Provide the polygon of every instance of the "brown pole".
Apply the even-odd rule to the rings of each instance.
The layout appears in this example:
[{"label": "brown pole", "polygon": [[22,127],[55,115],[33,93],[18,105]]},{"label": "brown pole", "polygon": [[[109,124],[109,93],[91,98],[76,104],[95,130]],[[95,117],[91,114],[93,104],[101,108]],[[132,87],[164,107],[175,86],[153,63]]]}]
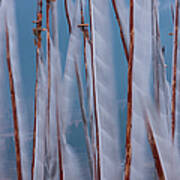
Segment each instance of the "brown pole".
[{"label": "brown pole", "polygon": [[67,0],[64,0],[65,9],[66,17],[69,29],[69,33],[73,32],[72,31],[72,28],[69,14],[68,7]]},{"label": "brown pole", "polygon": [[151,125],[147,116],[147,114],[145,118],[147,132],[148,138],[149,143],[151,148],[152,153],[155,163],[155,165],[159,179],[161,180],[165,180],[165,177],[162,164],[160,158],[158,151],[158,150],[154,136]]},{"label": "brown pole", "polygon": [[178,47],[178,37],[179,21],[179,0],[176,0],[176,7],[175,24],[175,31],[174,48],[174,53],[173,60],[174,62],[173,73],[172,90],[172,113],[171,111],[172,119],[172,141],[174,142],[175,129],[176,117],[175,118],[176,114],[176,83],[177,79],[176,75],[177,71],[177,63]]},{"label": "brown pole", "polygon": [[116,2],[116,0],[112,0],[112,3],[113,7],[116,17],[120,32],[120,35],[121,37],[124,50],[127,62],[128,62],[129,58],[129,54],[126,40],[125,39],[123,28],[120,18],[117,7]]},{"label": "brown pole", "polygon": [[[38,83],[38,79],[39,63],[39,53],[41,46],[41,31],[38,31],[37,37],[38,43],[37,41],[36,58],[36,74],[35,91],[34,108],[34,121],[33,138],[33,148],[32,163],[31,174],[31,178],[32,180],[34,179],[34,175],[35,159],[36,143],[36,133],[37,129],[36,131],[37,123],[37,97]],[[42,0],[39,0],[38,5],[39,6],[38,9],[39,9],[37,13],[37,22],[36,26],[37,28],[41,28],[42,26]]]},{"label": "brown pole", "polygon": [[125,180],[129,180],[130,178],[131,161],[132,157],[131,137],[132,117],[132,89],[133,71],[133,67],[134,49],[134,0],[130,0],[130,49],[128,65],[128,107],[127,119],[126,136],[126,148],[125,146],[126,153],[125,170]]},{"label": "brown pole", "polygon": [[19,129],[18,120],[17,110],[16,101],[15,90],[14,83],[14,79],[11,64],[10,52],[9,35],[8,26],[6,21],[6,53],[7,59],[6,57],[7,62],[9,78],[10,91],[11,95],[11,101],[13,114],[14,126],[14,132],[15,144],[16,156],[17,176],[18,180],[22,180],[21,160],[20,147]]},{"label": "brown pole", "polygon": [[49,136],[50,117],[50,106],[51,90],[51,61],[50,56],[51,56],[50,52],[51,48],[50,50],[51,46],[50,48],[50,22],[49,24],[50,20],[49,16],[50,6],[50,2],[52,1],[48,0],[46,2],[46,20],[47,36],[47,44],[48,58],[47,56],[48,60],[48,98],[47,113],[47,117],[48,121],[47,119],[48,136]]},{"label": "brown pole", "polygon": [[58,96],[57,81],[56,79],[56,118],[57,132],[58,144],[58,148],[59,164],[59,172],[60,176],[59,178],[60,180],[64,180],[64,176],[63,163],[63,158],[62,154],[61,141],[60,125],[59,110],[59,105],[58,100],[59,100]]}]

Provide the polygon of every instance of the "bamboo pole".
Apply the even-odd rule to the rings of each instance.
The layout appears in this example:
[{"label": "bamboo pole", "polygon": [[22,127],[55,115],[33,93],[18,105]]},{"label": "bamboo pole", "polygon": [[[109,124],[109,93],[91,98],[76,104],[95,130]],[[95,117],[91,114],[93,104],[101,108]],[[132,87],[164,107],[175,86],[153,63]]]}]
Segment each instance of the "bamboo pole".
[{"label": "bamboo pole", "polygon": [[51,49],[50,44],[50,20],[49,15],[50,7],[50,3],[51,1],[50,0],[46,0],[46,20],[47,36],[47,48],[48,56],[47,54],[48,58],[47,56],[48,62],[48,97],[47,112],[47,124],[48,135],[49,137],[50,126],[49,128],[50,124],[50,107],[51,91],[51,62],[50,55],[51,57],[50,50],[51,50],[50,47]]},{"label": "bamboo pole", "polygon": [[[90,30],[91,38],[90,42],[91,48],[91,64],[92,78],[93,94],[94,109],[95,121],[95,130],[96,146],[97,156],[97,160],[93,161],[96,163],[94,165],[98,167],[95,167],[95,170],[97,170],[97,172],[94,179],[101,180],[101,161],[100,152],[100,148],[99,143],[100,145],[99,130],[99,122],[97,110],[97,106],[96,89],[95,75],[94,66],[94,47],[93,36],[93,32],[92,15],[92,2],[93,1],[89,0],[89,8],[90,24]],[[95,154],[94,156],[96,157]],[[96,164],[97,161],[97,166]]]},{"label": "bamboo pole", "polygon": [[13,114],[14,126],[14,132],[15,144],[16,156],[16,160],[17,176],[18,180],[22,180],[22,176],[21,161],[20,144],[19,132],[18,117],[17,113],[16,98],[15,94],[14,79],[11,64],[10,51],[9,36],[9,32],[7,22],[6,23],[6,56],[8,57],[6,57],[8,69],[9,79],[10,90],[11,96],[11,101]]},{"label": "bamboo pole", "polygon": [[[87,63],[86,47],[86,38],[88,38],[86,34],[86,32],[85,27],[82,27],[83,36],[84,46],[84,60],[85,68],[86,82],[88,80],[88,76]],[[83,12],[82,1],[81,2],[81,24],[85,24]]]},{"label": "bamboo pole", "polygon": [[[75,63],[75,67],[76,73],[78,84],[79,90],[79,94],[81,107],[82,117],[83,117],[84,131],[87,138],[86,139],[86,143],[88,156],[89,164],[91,175],[93,177],[93,164],[91,149],[91,145],[89,137],[87,121],[86,115],[84,107],[82,88],[82,84],[80,80],[80,77],[77,63]],[[89,78],[87,66],[87,62],[86,47],[86,41],[89,40],[88,30],[84,28],[87,28],[83,26],[82,29],[83,34],[84,48],[84,59],[85,69],[86,83],[88,83]],[[83,25],[85,24],[84,15],[83,9],[82,0],[81,1],[81,24]],[[90,90],[88,84],[87,87],[88,101],[90,100],[89,96]],[[92,117],[90,114],[91,121],[93,121]],[[91,130],[91,127],[90,128]]]},{"label": "bamboo pole", "polygon": [[132,157],[131,137],[132,117],[132,89],[133,71],[133,67],[134,49],[134,0],[130,0],[130,49],[128,65],[128,108],[127,120],[126,135],[126,148],[125,146],[126,153],[125,170],[125,180],[129,180],[130,178],[131,161]]},{"label": "bamboo pole", "polygon": [[47,53],[47,57],[48,69],[47,67],[48,73],[48,79],[47,86],[48,84],[47,93],[47,106],[46,113],[45,128],[45,140],[44,149],[46,156],[47,157],[45,161],[46,165],[45,167],[44,165],[44,169],[46,176],[50,177],[49,176],[49,165],[50,167],[49,161],[50,151],[49,153],[50,141],[50,112],[51,94],[51,58],[50,60],[51,56],[50,49],[51,48],[50,39],[50,17],[49,19],[50,13],[49,15],[50,9],[50,3],[53,1],[51,0],[46,0],[46,25],[47,35],[46,33],[47,41],[47,50],[46,48]]},{"label": "bamboo pole", "polygon": [[145,118],[147,133],[148,137],[148,141],[150,145],[152,153],[155,163],[155,165],[159,179],[160,180],[165,180],[165,175],[163,170],[163,166],[160,159],[160,154],[159,156],[158,150],[154,136],[151,125],[147,116],[147,114]]},{"label": "bamboo pole", "polygon": [[59,105],[58,100],[59,100],[58,96],[57,81],[56,79],[56,122],[57,130],[58,144],[58,148],[59,164],[59,174],[60,172],[59,180],[64,180],[64,175],[63,162],[63,158],[61,144],[61,136],[60,129],[60,125],[59,121],[60,123],[59,112]]},{"label": "bamboo pole", "polygon": [[125,54],[127,62],[128,62],[129,58],[129,54],[126,39],[125,41],[125,37],[122,24],[120,18],[117,7],[116,2],[115,0],[112,0],[112,3],[113,7],[116,17],[117,22],[119,27],[121,39],[122,39],[122,42]]},{"label": "bamboo pole", "polygon": [[68,8],[67,0],[64,0],[65,9],[66,17],[69,29],[69,33],[73,32],[72,31],[72,27],[70,18]]},{"label": "bamboo pole", "polygon": [[[83,9],[82,0],[81,1],[81,25],[78,25],[78,27],[82,29],[83,34],[84,48],[84,56],[85,72],[87,86],[88,102],[90,102],[90,86],[88,85],[89,77],[87,65],[87,56],[86,51],[87,43],[87,39],[89,43],[89,36],[88,29],[85,28],[88,28],[89,24],[85,24],[84,15]],[[95,160],[96,159],[94,155],[89,155],[90,169],[92,177],[92,178],[96,179],[95,176],[96,163]],[[92,143],[91,145],[94,145],[94,141],[93,132],[94,128],[93,127],[93,113],[91,109],[90,110],[90,129],[91,133]],[[94,146],[92,146],[92,150],[93,154],[95,154],[95,150]],[[91,156],[91,160],[90,158]],[[90,153],[90,150],[89,151]]]},{"label": "bamboo pole", "polygon": [[[33,138],[33,151],[32,160],[31,175],[31,179],[33,180],[34,178],[34,173],[35,161],[36,145],[36,134],[37,128],[36,130],[37,126],[37,97],[38,83],[38,79],[39,63],[39,52],[41,48],[41,31],[38,31],[37,38],[38,42],[37,40],[36,58],[36,74],[35,91],[34,108],[34,121]],[[42,26],[42,0],[39,0],[38,5],[39,6],[38,9],[39,9],[37,13],[37,19],[36,28],[41,28]]]},{"label": "bamboo pole", "polygon": [[172,113],[171,111],[172,119],[172,141],[174,142],[175,129],[176,117],[175,118],[176,114],[176,85],[177,87],[176,83],[177,79],[176,75],[177,71],[177,63],[178,47],[178,38],[179,22],[179,0],[176,0],[176,6],[175,23],[175,31],[174,29],[175,33],[174,46],[174,53],[173,60],[174,64],[173,69],[173,73],[172,90]]}]

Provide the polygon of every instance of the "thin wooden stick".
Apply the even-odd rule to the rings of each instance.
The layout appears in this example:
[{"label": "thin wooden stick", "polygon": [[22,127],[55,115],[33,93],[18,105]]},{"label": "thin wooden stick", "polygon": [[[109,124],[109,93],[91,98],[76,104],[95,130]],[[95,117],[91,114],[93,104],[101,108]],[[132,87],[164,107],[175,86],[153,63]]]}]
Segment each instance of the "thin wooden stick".
[{"label": "thin wooden stick", "polygon": [[[82,27],[83,34],[84,46],[84,60],[85,68],[86,82],[88,80],[88,76],[87,63],[86,48],[86,34],[85,27]],[[82,4],[82,0],[81,2],[81,23],[84,24],[85,23],[84,20],[83,9]]]},{"label": "thin wooden stick", "polygon": [[60,125],[59,120],[60,122],[59,115],[59,105],[58,100],[59,100],[58,96],[57,81],[56,84],[56,118],[57,128],[58,144],[58,150],[59,162],[59,166],[60,180],[64,180],[64,176],[63,163],[63,158],[62,154],[61,141]]},{"label": "thin wooden stick", "polygon": [[[94,68],[94,56],[93,33],[92,15],[92,2],[93,1],[89,0],[89,8],[90,24],[90,30],[91,38],[90,42],[91,48],[91,66],[92,76],[93,94],[94,108],[95,122],[96,132],[95,132],[96,134],[95,139],[96,137],[96,142],[97,158],[97,167],[95,167],[95,171],[96,169],[97,171],[95,179],[97,178],[97,180],[101,180],[101,161],[100,152],[100,148],[99,143],[100,145],[99,130],[99,122],[97,110],[97,106],[96,89],[95,75]],[[94,162],[96,162],[95,160]]]},{"label": "thin wooden stick", "polygon": [[[34,108],[34,121],[33,138],[33,151],[32,160],[31,175],[31,179],[33,180],[34,178],[34,172],[35,162],[36,140],[36,134],[37,128],[36,130],[37,124],[37,97],[38,83],[38,79],[39,63],[39,52],[41,48],[41,31],[38,31],[37,37],[38,43],[37,41],[36,58],[36,74],[35,91]],[[37,28],[41,28],[42,26],[42,0],[39,0],[38,5],[39,6],[38,9],[39,9],[37,13],[37,21],[36,26]]]},{"label": "thin wooden stick", "polygon": [[126,151],[126,155],[125,170],[125,180],[129,180],[130,178],[131,161],[132,157],[131,137],[132,117],[132,89],[133,71],[133,67],[134,49],[134,0],[130,0],[130,49],[129,47],[130,51],[128,65],[128,108],[127,120],[126,137],[126,148],[125,146]]},{"label": "thin wooden stick", "polygon": [[178,47],[178,37],[179,21],[179,0],[176,0],[176,7],[175,24],[175,31],[174,48],[174,53],[173,60],[174,62],[173,73],[172,90],[172,113],[171,111],[172,119],[172,141],[174,142],[175,129],[176,117],[175,118],[176,114],[176,81],[177,77],[176,79],[177,63]]},{"label": "thin wooden stick", "polygon": [[50,141],[50,112],[51,94],[51,58],[50,60],[51,56],[50,49],[51,48],[50,39],[50,26],[49,21],[50,21],[49,17],[50,7],[50,3],[53,1],[51,0],[46,0],[46,20],[47,38],[47,54],[48,72],[48,82],[47,103],[46,112],[47,114],[45,122],[45,141],[44,148],[47,159],[45,160],[46,166],[44,166],[45,170],[45,173],[46,171],[49,177],[49,168],[50,164],[49,159],[50,151],[49,153]]},{"label": "thin wooden stick", "polygon": [[[87,39],[89,43],[89,36],[88,29],[86,29],[89,25],[90,24],[85,24],[83,8],[82,4],[82,0],[81,1],[81,24],[77,26],[82,29],[83,33],[84,47],[84,60],[85,68],[86,82],[88,83],[89,77],[87,65],[87,61],[86,48],[87,43],[86,45],[86,43]],[[94,179],[96,179],[95,175],[96,171],[96,161],[95,152],[94,143],[94,139],[93,134],[94,136],[93,129],[94,131],[93,120],[93,113],[91,109],[90,110],[90,127],[92,142],[92,148],[93,156],[90,157],[94,159],[91,159],[90,164],[90,168],[93,180]],[[90,88],[88,84],[87,83],[87,90],[88,98],[88,102],[90,102]]]},{"label": "thin wooden stick", "polygon": [[129,53],[126,40],[125,39],[123,28],[120,18],[117,7],[116,2],[115,0],[112,0],[112,3],[114,11],[116,16],[117,22],[119,26],[120,31],[120,35],[121,37],[124,50],[127,62],[128,62],[129,58]]},{"label": "thin wooden stick", "polygon": [[[75,67],[76,73],[78,84],[79,90],[79,94],[81,107],[82,117],[83,117],[84,131],[87,138],[86,139],[87,150],[89,162],[90,169],[91,175],[92,178],[93,176],[93,167],[92,163],[93,163],[91,151],[91,145],[89,137],[87,121],[86,115],[84,107],[83,97],[82,94],[83,94],[82,87],[82,83],[81,83],[79,74],[77,62],[75,62]],[[86,30],[85,28],[87,27],[82,27],[83,34],[84,46],[84,58],[85,70],[86,82],[88,83],[89,78],[87,66],[87,62],[86,47],[86,40],[89,39],[88,32],[87,28]],[[82,0],[81,1],[81,24],[85,24],[84,15],[83,9]],[[89,96],[90,90],[88,84],[87,86],[88,100],[90,100]],[[91,121],[93,121],[92,117],[90,114]],[[91,130],[91,127],[90,128]]]},{"label": "thin wooden stick", "polygon": [[73,32],[72,31],[72,27],[70,18],[68,8],[67,0],[64,0],[65,9],[67,22],[69,27],[69,33]]},{"label": "thin wooden stick", "polygon": [[147,132],[149,144],[150,144],[151,149],[155,163],[156,168],[158,176],[160,180],[165,180],[165,177],[162,164],[160,158],[160,154],[159,156],[158,150],[154,136],[151,125],[147,116],[147,114],[145,118]]},{"label": "thin wooden stick", "polygon": [[9,78],[10,91],[11,95],[11,101],[13,114],[14,126],[14,132],[15,144],[16,156],[17,176],[18,180],[22,180],[21,160],[20,145],[19,131],[18,118],[17,112],[16,99],[15,93],[14,80],[11,64],[10,52],[9,35],[8,26],[6,21],[6,53],[7,59],[6,57],[7,62]]},{"label": "thin wooden stick", "polygon": [[47,0],[46,3],[46,20],[47,36],[47,43],[48,59],[48,98],[47,113],[48,118],[47,123],[48,133],[49,135],[50,126],[49,128],[50,122],[50,107],[51,91],[51,62],[50,55],[51,57],[50,51],[51,51],[50,47],[51,49],[50,44],[50,26],[49,22],[50,22],[49,16],[50,6],[50,0]]}]

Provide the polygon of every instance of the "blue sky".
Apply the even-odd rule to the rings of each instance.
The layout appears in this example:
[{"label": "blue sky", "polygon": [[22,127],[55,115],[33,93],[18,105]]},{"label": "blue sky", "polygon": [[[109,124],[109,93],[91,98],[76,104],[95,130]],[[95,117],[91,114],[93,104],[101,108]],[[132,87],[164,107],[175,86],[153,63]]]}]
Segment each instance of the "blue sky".
[{"label": "blue sky", "polygon": [[[16,4],[16,15],[18,36],[19,52],[20,62],[23,84],[24,95],[27,103],[28,109],[28,115],[29,119],[33,119],[33,104],[34,96],[35,74],[35,53],[34,36],[32,30],[34,26],[32,21],[36,19],[36,11],[37,1],[35,0],[28,1],[22,0],[17,0],[15,6]],[[162,45],[165,46],[165,59],[168,66],[167,69],[167,77],[170,82],[171,76],[172,49],[173,37],[168,35],[168,33],[173,31],[172,19],[171,14],[170,6],[173,0],[160,0],[160,25]],[[58,1],[58,7],[59,29],[59,40],[60,48],[62,55],[62,61],[65,62],[65,53],[67,48],[68,42],[68,32],[67,21],[66,23],[63,1]],[[124,59],[117,67],[121,73],[122,70],[125,76],[127,76],[127,64],[124,56],[123,59]],[[124,93],[128,88],[125,86],[118,86],[118,91],[123,91],[123,92],[120,98],[122,99],[125,98]],[[115,48],[115,51],[120,51],[118,59],[123,54],[123,50],[121,46],[120,50]],[[122,77],[119,84],[126,84],[126,78]],[[119,48],[118,41],[115,46]],[[45,11],[45,3],[42,9]],[[45,12],[43,18],[45,19]],[[124,115],[127,113],[120,113]],[[45,20],[44,21],[44,27],[45,25]],[[118,29],[114,30],[117,31]]]},{"label": "blue sky", "polygon": [[[33,89],[32,85],[35,80],[35,48],[33,39],[34,37],[32,31],[32,29],[34,26],[32,22],[36,17],[36,6],[37,2],[36,0],[26,1],[22,0],[18,0],[17,2],[16,0],[16,11],[17,17],[16,15],[18,31],[19,51],[21,66],[23,77],[23,79],[26,83],[26,87],[25,85],[27,95],[30,96],[32,95]],[[171,64],[172,51],[171,46],[172,48],[172,37],[168,35],[168,33],[173,31],[172,26],[173,28],[172,23],[170,7],[172,1],[174,0],[160,0],[160,21],[161,37],[162,43],[166,48],[166,60],[168,64]],[[60,40],[60,48],[63,52],[67,47],[67,36],[68,30],[66,26],[67,24],[65,20],[65,12],[61,10],[63,5],[61,1],[58,5],[59,24]],[[168,71],[169,73],[169,68]],[[168,77],[170,76],[169,74]]]},{"label": "blue sky", "polygon": [[[32,21],[36,19],[36,12],[37,0],[24,1],[26,0],[17,0],[15,6],[16,4],[16,15],[18,35],[19,53],[21,70],[23,83],[23,87],[25,99],[27,103],[28,115],[29,119],[33,120],[33,104],[34,96],[35,74],[35,55],[34,36],[32,30],[34,26]],[[168,66],[167,69],[167,75],[169,82],[171,79],[171,71],[172,53],[172,49],[173,37],[168,35],[168,33],[173,31],[172,19],[171,14],[170,6],[173,0],[160,0],[160,26],[162,45],[165,46],[165,59]],[[67,21],[66,23],[63,1],[58,1],[58,7],[59,29],[59,40],[60,48],[62,55],[62,61],[65,62],[65,53],[67,48],[68,42],[68,32]],[[125,78],[123,76],[120,80],[120,84],[126,84],[127,68],[127,64],[124,56],[124,61],[121,61],[117,67],[121,73],[123,70]],[[127,98],[126,97],[124,92],[128,90],[126,85],[124,86],[118,86],[118,91],[122,91],[121,99]],[[120,52],[117,58],[123,55],[123,50],[122,47],[114,50]],[[121,113],[123,116],[123,120],[126,116],[126,112],[125,114],[123,108]],[[44,28],[45,26],[45,13],[44,14]],[[43,7],[44,13],[45,11],[45,3]],[[118,40],[116,45],[119,48]],[[123,105],[123,101],[119,103]],[[114,30],[117,31],[118,29]]]},{"label": "blue sky", "polygon": [[[34,43],[34,36],[32,30],[34,26],[32,21],[36,19],[36,12],[37,0],[18,0],[15,5],[16,7],[16,15],[18,38],[18,45],[20,62],[20,66],[22,77],[23,82],[22,82],[25,100],[27,103],[28,112],[27,110],[29,120],[32,122],[33,116],[34,86],[35,88],[35,61],[36,49]],[[171,79],[171,73],[172,53],[172,49],[173,37],[168,35],[168,33],[173,32],[173,27],[170,6],[174,0],[160,0],[160,26],[162,45],[165,46],[165,58],[167,65],[167,75],[169,82]],[[63,1],[58,0],[58,2],[59,34],[60,49],[62,54],[62,61],[65,62],[65,53],[67,49],[68,43],[68,28],[65,16]],[[122,57],[123,51],[122,46],[119,48],[119,39],[113,42],[117,43],[114,46],[119,49],[113,49],[118,52],[116,59],[119,59],[120,56],[124,61],[118,62],[117,68],[117,72],[121,72],[125,77],[120,77],[119,85],[117,85],[117,91],[121,91],[120,99],[126,98],[125,92],[127,91],[127,64],[125,58],[126,57]],[[82,137],[81,135],[82,131],[80,131],[81,127],[76,129],[77,137],[73,137],[74,144],[76,143],[76,139]],[[121,116],[121,120],[126,119],[126,111],[124,107],[120,111]],[[115,34],[118,34],[118,28],[114,28]],[[125,123],[122,123],[122,129],[125,129]],[[45,28],[45,12],[44,15],[44,21],[43,25]],[[42,9],[45,10],[45,3]],[[122,136],[125,133],[121,130]],[[119,103],[123,106],[123,101]],[[112,22],[115,23],[115,21]]]}]

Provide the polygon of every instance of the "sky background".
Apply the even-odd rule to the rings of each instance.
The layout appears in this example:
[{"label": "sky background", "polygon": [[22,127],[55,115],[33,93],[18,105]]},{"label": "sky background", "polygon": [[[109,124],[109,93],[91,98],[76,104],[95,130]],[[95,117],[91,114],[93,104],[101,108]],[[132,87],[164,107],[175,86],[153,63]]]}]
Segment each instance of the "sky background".
[{"label": "sky background", "polygon": [[[28,128],[32,130],[33,126],[33,103],[34,99],[35,77],[35,71],[36,63],[35,65],[36,57],[35,59],[36,52],[36,48],[34,44],[34,37],[32,29],[36,26],[31,21],[36,20],[37,0],[16,0],[15,3],[16,13],[16,17],[18,41],[18,47],[19,53],[21,74],[22,80],[22,84],[27,111],[28,119],[30,120],[32,128]],[[162,44],[165,48],[165,60],[167,64],[167,76],[170,83],[171,77],[172,52],[173,36],[168,36],[168,33],[173,32],[173,27],[172,20],[171,11],[170,7],[174,0],[160,0],[160,28]],[[122,105],[120,111],[121,116],[121,120],[126,120],[126,109],[124,103],[126,99],[127,85],[127,65],[122,47],[119,46],[119,39],[113,42],[117,43],[114,45],[115,49],[113,50],[120,53],[116,53],[118,61],[120,59],[122,60],[118,62],[116,67],[117,71],[121,72],[122,77],[120,76],[119,82],[120,86],[117,86],[117,91],[120,91],[120,98],[121,100],[120,105]],[[62,63],[64,66],[65,58],[65,53],[67,49],[68,43],[68,28],[66,20],[63,1],[62,0],[58,0],[58,13],[59,41],[61,56]],[[71,142],[77,143],[76,139],[84,136],[79,135],[82,133],[82,126],[76,129],[75,135],[78,134],[77,137],[71,137],[75,139]],[[118,27],[115,21],[112,21],[116,27],[113,31],[117,34],[119,33]],[[45,27],[45,14],[44,12],[43,20],[43,27]],[[125,130],[125,123],[123,123],[121,128]],[[43,11],[45,12],[45,2],[43,6]],[[123,138],[124,131],[121,131],[122,135]],[[42,35],[45,36],[45,33]],[[130,1],[126,1],[127,3]],[[45,46],[45,42],[43,45]]]},{"label": "sky background", "polygon": [[[34,43],[34,36],[32,30],[35,25],[31,22],[36,19],[37,1],[35,0],[26,1],[24,0],[19,0],[15,2],[16,10],[16,15],[18,38],[18,45],[20,62],[20,66],[22,78],[22,83],[23,89],[26,105],[28,118],[31,123],[32,128],[33,126],[32,122],[33,116],[33,104],[34,98],[35,76],[35,59],[36,51]],[[172,20],[171,11],[170,7],[174,0],[160,0],[160,27],[162,44],[165,48],[165,60],[167,64],[167,77],[170,82],[171,78],[171,70],[172,54],[172,50],[173,36],[169,36],[168,33],[173,32],[173,27]],[[117,86],[119,92],[121,90],[120,97],[121,101],[120,104],[122,108],[121,108],[120,112],[122,120],[126,119],[126,108],[123,108],[127,105],[125,103],[127,88],[127,64],[124,55],[123,51],[122,46],[120,48],[118,41],[114,41],[116,42],[115,47],[115,52],[119,51],[116,58],[121,60],[117,67],[124,77],[120,77],[119,83],[124,86]],[[67,49],[68,43],[68,28],[66,20],[63,1],[58,1],[58,18],[59,38],[59,42],[61,54],[61,59],[64,65],[65,59],[65,53]],[[118,30],[117,25],[114,20],[114,23],[116,27],[114,30],[117,33]],[[45,13],[44,14],[43,19],[44,19],[43,23],[43,27],[45,27]],[[45,3],[44,2],[43,8],[43,12],[45,12]],[[122,128],[125,129],[124,125]],[[45,36],[45,33],[42,35]],[[127,3],[130,1],[126,1]],[[45,42],[44,45],[45,48]]]},{"label": "sky background", "polygon": [[[26,98],[31,99],[33,95],[34,85],[33,85],[35,81],[35,55],[34,36],[32,31],[33,27],[35,27],[32,21],[36,19],[36,7],[37,1],[35,0],[27,1],[23,0],[19,0],[15,2],[16,10],[16,16],[18,36],[19,52],[20,61],[21,69],[23,75],[22,77],[24,82],[26,82],[25,88],[25,92]],[[166,57],[166,61],[168,65],[168,78],[170,81],[170,76],[172,53],[172,36],[169,36],[168,33],[173,31],[172,27],[172,22],[170,6],[172,1],[174,0],[160,0],[160,25],[162,45],[165,46],[166,50],[165,53]],[[67,42],[64,40],[67,40],[68,30],[66,25],[67,25],[65,18],[65,13],[63,9],[62,8],[63,4],[59,0],[58,7],[59,28],[60,44],[60,48],[62,52],[67,48]],[[62,24],[63,26],[60,25]]]},{"label": "sky background", "polygon": [[[34,43],[34,35],[32,29],[36,26],[31,21],[36,20],[37,2],[36,0],[27,1],[23,0],[19,0],[15,2],[16,12],[16,17],[17,25],[19,53],[20,63],[20,67],[22,76],[24,95],[25,96],[28,107],[28,114],[32,119],[33,109],[33,102],[35,82],[35,69],[36,63],[35,65],[36,49]],[[59,38],[60,44],[59,44],[62,54],[67,50],[68,40],[68,30],[67,23],[65,18],[65,14],[63,1],[58,1],[58,13],[59,23],[58,21],[59,27]],[[45,27],[46,26],[45,21],[46,21],[45,12],[45,4],[44,2],[43,9],[43,27]],[[62,61],[65,62],[65,57],[66,56],[62,55]],[[42,36],[45,37],[45,33],[42,33]],[[45,43],[43,45],[45,48]]]}]

